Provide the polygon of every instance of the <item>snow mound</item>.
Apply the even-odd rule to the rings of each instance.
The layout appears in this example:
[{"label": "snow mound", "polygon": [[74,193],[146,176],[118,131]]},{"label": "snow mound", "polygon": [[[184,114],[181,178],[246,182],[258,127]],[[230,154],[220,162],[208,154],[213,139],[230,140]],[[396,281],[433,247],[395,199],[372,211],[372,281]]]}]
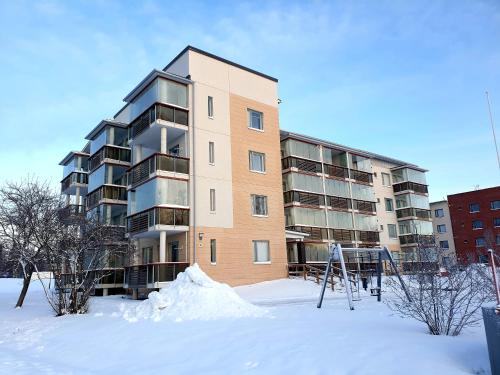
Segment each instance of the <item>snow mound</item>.
[{"label": "snow mound", "polygon": [[214,281],[201,270],[198,265],[194,264],[178,275],[176,280],[158,292],[154,291],[149,294],[147,299],[134,308],[126,310],[122,316],[131,323],[143,319],[150,319],[156,321],[167,319],[176,321],[191,320],[211,320],[225,318],[258,317],[266,315],[266,311],[242,299],[230,286]]}]

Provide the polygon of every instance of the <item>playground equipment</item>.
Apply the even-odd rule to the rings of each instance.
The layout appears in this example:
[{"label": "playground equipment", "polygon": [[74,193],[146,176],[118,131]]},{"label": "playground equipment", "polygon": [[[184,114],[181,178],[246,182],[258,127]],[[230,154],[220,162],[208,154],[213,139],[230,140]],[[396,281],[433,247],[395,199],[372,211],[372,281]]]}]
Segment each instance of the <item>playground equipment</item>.
[{"label": "playground equipment", "polygon": [[[347,248],[343,250],[340,244],[331,244],[329,248],[329,260],[326,269],[322,287],[317,307],[321,308],[329,274],[332,270],[332,262],[340,262],[343,277],[349,306],[350,310],[354,310],[353,299],[353,294],[348,276],[348,272],[346,268],[344,259],[343,252],[354,252],[358,253],[369,252],[374,252],[378,253],[377,266],[377,285],[374,289],[373,286],[370,291],[372,296],[376,296],[379,303],[381,299],[382,267],[382,262],[385,260],[389,261],[391,268],[396,275],[409,301],[412,301],[405,284],[399,273],[392,257],[387,247],[377,248]],[[358,298],[359,300],[359,284],[360,274],[358,274],[358,283],[357,288]]]}]

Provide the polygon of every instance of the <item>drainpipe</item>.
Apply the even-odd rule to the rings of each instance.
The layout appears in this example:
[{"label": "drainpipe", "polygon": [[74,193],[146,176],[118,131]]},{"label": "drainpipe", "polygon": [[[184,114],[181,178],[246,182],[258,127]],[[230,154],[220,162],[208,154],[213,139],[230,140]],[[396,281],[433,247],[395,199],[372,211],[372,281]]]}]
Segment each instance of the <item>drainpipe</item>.
[{"label": "drainpipe", "polygon": [[192,96],[191,105],[192,121],[191,125],[192,139],[192,143],[190,149],[190,160],[192,160],[192,208],[191,206],[193,229],[193,264],[196,263],[197,257],[197,251],[196,228],[196,184],[195,151],[195,120],[194,122],[195,114],[195,84],[193,81],[192,88]]}]

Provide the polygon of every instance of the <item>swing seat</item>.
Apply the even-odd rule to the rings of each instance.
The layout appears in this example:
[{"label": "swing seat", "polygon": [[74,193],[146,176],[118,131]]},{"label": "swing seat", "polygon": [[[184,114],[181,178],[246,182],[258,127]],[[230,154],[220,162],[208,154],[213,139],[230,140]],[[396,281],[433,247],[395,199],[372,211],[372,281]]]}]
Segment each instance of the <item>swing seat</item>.
[{"label": "swing seat", "polygon": [[381,291],[380,288],[376,287],[374,288],[370,288],[371,296],[379,296]]}]

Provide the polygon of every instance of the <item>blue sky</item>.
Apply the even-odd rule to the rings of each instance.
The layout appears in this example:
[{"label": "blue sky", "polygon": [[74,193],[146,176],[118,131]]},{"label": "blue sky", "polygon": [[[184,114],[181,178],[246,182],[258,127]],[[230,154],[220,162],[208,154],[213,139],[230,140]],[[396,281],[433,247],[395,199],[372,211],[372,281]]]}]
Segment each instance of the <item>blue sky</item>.
[{"label": "blue sky", "polygon": [[122,98],[153,68],[163,68],[181,49],[190,44],[278,78],[280,97],[280,123],[282,128],[398,158],[427,168],[431,200],[438,200],[451,193],[498,185],[500,178],[489,122],[484,91],[489,90],[499,135],[500,125],[500,1],[390,1],[326,2],[260,1],[243,2],[139,1],[0,1],[0,172],[0,182],[32,174],[58,183],[63,173],[58,163],[70,149],[79,149],[84,145],[83,138],[101,119],[111,117],[122,105]]}]

